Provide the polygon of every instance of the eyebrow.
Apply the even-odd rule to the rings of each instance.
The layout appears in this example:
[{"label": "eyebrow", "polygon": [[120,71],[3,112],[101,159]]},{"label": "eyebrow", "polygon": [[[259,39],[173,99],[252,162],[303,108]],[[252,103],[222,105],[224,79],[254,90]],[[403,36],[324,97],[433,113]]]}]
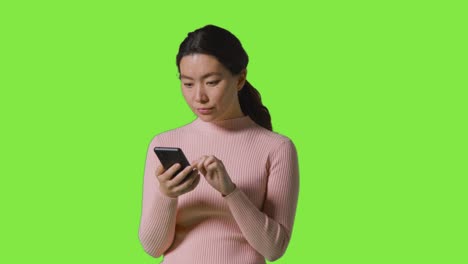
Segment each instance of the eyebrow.
[{"label": "eyebrow", "polygon": [[[203,79],[213,75],[217,75],[222,76],[222,74],[218,72],[210,72],[206,74],[204,74],[201,78]],[[187,79],[193,80],[194,79],[188,76],[182,75],[180,75],[179,78],[180,79],[184,78]]]}]

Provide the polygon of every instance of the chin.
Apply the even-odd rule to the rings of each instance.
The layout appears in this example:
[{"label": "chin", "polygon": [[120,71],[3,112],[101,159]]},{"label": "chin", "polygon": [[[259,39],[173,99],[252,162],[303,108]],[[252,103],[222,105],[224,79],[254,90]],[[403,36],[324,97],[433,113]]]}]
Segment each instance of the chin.
[{"label": "chin", "polygon": [[206,122],[211,122],[216,120],[216,117],[211,115],[198,115],[198,117],[202,120]]}]

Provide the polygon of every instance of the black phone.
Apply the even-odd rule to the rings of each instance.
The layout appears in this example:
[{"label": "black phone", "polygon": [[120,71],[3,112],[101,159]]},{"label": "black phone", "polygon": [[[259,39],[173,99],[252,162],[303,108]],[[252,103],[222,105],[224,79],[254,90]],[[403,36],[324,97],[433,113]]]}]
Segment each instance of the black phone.
[{"label": "black phone", "polygon": [[174,175],[174,176],[181,172],[182,170],[188,166],[190,166],[190,164],[187,159],[183,152],[180,148],[170,147],[156,147],[155,146],[154,151],[161,163],[164,169],[166,170],[168,169],[175,164],[178,163],[182,166],[181,167]]}]

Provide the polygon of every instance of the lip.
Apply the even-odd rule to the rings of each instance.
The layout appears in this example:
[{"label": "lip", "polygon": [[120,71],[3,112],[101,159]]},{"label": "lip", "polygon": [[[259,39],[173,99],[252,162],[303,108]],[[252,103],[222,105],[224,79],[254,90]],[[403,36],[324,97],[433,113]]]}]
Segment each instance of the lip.
[{"label": "lip", "polygon": [[207,114],[211,113],[212,109],[213,111],[213,106],[212,108],[197,108],[197,112],[199,112],[201,114]]}]

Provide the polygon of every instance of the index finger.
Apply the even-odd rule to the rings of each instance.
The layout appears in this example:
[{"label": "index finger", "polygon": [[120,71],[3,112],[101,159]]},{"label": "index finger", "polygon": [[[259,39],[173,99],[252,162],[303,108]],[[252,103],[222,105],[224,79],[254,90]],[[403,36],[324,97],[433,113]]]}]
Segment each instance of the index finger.
[{"label": "index finger", "polygon": [[176,163],[174,164],[160,175],[158,177],[162,180],[166,181],[172,179],[175,175],[176,177],[175,173],[181,168],[181,164],[180,163]]},{"label": "index finger", "polygon": [[157,177],[163,173],[165,171],[162,165],[160,164],[158,164],[155,170],[155,176],[157,176]]}]

